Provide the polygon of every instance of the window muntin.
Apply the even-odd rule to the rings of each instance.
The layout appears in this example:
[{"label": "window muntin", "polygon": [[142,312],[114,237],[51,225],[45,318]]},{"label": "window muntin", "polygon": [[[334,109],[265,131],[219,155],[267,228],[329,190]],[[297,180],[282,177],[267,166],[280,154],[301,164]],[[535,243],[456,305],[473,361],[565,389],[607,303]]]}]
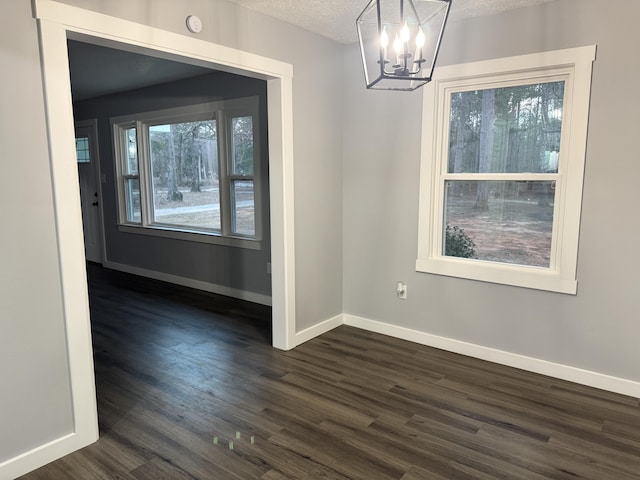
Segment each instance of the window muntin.
[{"label": "window muntin", "polygon": [[424,96],[423,125],[423,156],[421,174],[419,245],[416,266],[418,271],[575,294],[577,286],[575,277],[592,61],[595,57],[595,46],[440,68],[432,83],[427,86]]},{"label": "window muntin", "polygon": [[[140,114],[112,119],[117,144],[119,187],[120,225],[138,225],[149,229],[149,234],[175,236],[172,232],[197,235],[193,240],[206,241],[202,235],[253,240],[260,240],[256,212],[260,207],[256,202],[254,187],[259,172],[258,157],[254,149],[257,139],[255,128],[258,116],[257,97],[240,99]],[[237,243],[243,246],[251,246],[245,243]]]}]

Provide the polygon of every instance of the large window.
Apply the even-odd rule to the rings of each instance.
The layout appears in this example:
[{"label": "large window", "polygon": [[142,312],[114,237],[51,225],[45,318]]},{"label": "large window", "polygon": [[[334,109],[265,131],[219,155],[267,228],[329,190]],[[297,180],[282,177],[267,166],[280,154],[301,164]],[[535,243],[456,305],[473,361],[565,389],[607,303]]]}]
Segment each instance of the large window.
[{"label": "large window", "polygon": [[256,189],[259,184],[258,140],[257,135],[258,103],[257,97],[241,99],[146,113],[112,119],[114,130],[118,171],[118,197],[120,205],[120,227],[127,231],[252,247],[252,241],[260,239],[260,230]]},{"label": "large window", "polygon": [[575,294],[577,286],[575,278],[591,72],[595,46],[440,68],[434,80],[425,91],[424,104],[419,247],[417,265],[419,271]]}]

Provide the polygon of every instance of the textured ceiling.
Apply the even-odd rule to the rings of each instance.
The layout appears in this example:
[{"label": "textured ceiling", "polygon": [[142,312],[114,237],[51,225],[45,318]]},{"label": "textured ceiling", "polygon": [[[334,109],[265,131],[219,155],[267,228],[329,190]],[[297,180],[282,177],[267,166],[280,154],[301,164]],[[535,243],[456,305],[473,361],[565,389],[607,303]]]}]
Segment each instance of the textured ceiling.
[{"label": "textured ceiling", "polygon": [[[256,11],[275,17],[305,29],[346,44],[357,42],[355,20],[370,0],[229,0],[235,3]],[[450,12],[450,21],[458,20],[463,18],[494,14],[506,10],[544,3],[554,0],[453,0]]]},{"label": "textured ceiling", "polygon": [[[135,89],[204,74],[213,71],[194,66],[78,42],[69,41],[69,47],[72,87],[74,101]],[[356,19],[369,0],[229,0],[236,3],[296,25],[300,27],[346,44],[357,41],[355,23]],[[506,10],[544,3],[552,0],[452,0],[450,22],[473,16],[490,15]]]}]

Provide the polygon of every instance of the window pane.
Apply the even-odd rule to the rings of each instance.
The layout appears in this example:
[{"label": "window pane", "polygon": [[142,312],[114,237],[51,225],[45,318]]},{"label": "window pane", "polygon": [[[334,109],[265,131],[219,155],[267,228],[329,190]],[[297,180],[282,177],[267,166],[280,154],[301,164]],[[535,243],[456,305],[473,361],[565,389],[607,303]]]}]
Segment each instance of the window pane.
[{"label": "window pane", "polygon": [[135,127],[133,127],[125,130],[126,148],[127,161],[126,162],[126,174],[134,175],[138,175],[138,157],[137,150],[136,131]]},{"label": "window pane", "polygon": [[443,254],[447,256],[475,258],[481,260],[531,266],[550,267],[555,185],[554,181],[446,181]]},{"label": "window pane", "polygon": [[246,181],[232,181],[233,218],[233,232],[242,235],[255,236],[255,215],[254,186],[253,181]]},{"label": "window pane", "polygon": [[89,145],[89,141],[88,137],[80,137],[76,139],[76,155],[78,163],[90,163]]},{"label": "window pane", "polygon": [[128,222],[135,223],[141,223],[140,193],[140,186],[139,179],[135,178],[129,178],[125,180],[126,212],[126,218]]},{"label": "window pane", "polygon": [[253,151],[253,120],[251,116],[245,116],[241,117],[236,117],[232,119],[232,175],[247,176],[252,177],[254,168],[253,165],[254,160]]},{"label": "window pane", "polygon": [[154,212],[153,222],[192,228],[217,230],[221,229],[220,210],[218,157],[216,124],[215,120],[200,121],[149,126],[149,133],[152,179],[152,192]]},{"label": "window pane", "polygon": [[451,98],[449,133],[448,173],[555,173],[558,168],[563,111],[564,81],[452,93]]}]

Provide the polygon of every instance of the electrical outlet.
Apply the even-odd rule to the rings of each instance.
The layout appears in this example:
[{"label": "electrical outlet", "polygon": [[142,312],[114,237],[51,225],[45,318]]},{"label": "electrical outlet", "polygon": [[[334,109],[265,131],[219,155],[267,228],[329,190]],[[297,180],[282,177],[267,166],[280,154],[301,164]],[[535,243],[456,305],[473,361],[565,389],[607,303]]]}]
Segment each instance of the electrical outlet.
[{"label": "electrical outlet", "polygon": [[407,299],[407,285],[403,282],[399,281],[397,284],[397,294],[398,298],[403,299]]},{"label": "electrical outlet", "polygon": [[267,262],[267,273],[269,274],[273,273],[271,271],[271,262]]}]

